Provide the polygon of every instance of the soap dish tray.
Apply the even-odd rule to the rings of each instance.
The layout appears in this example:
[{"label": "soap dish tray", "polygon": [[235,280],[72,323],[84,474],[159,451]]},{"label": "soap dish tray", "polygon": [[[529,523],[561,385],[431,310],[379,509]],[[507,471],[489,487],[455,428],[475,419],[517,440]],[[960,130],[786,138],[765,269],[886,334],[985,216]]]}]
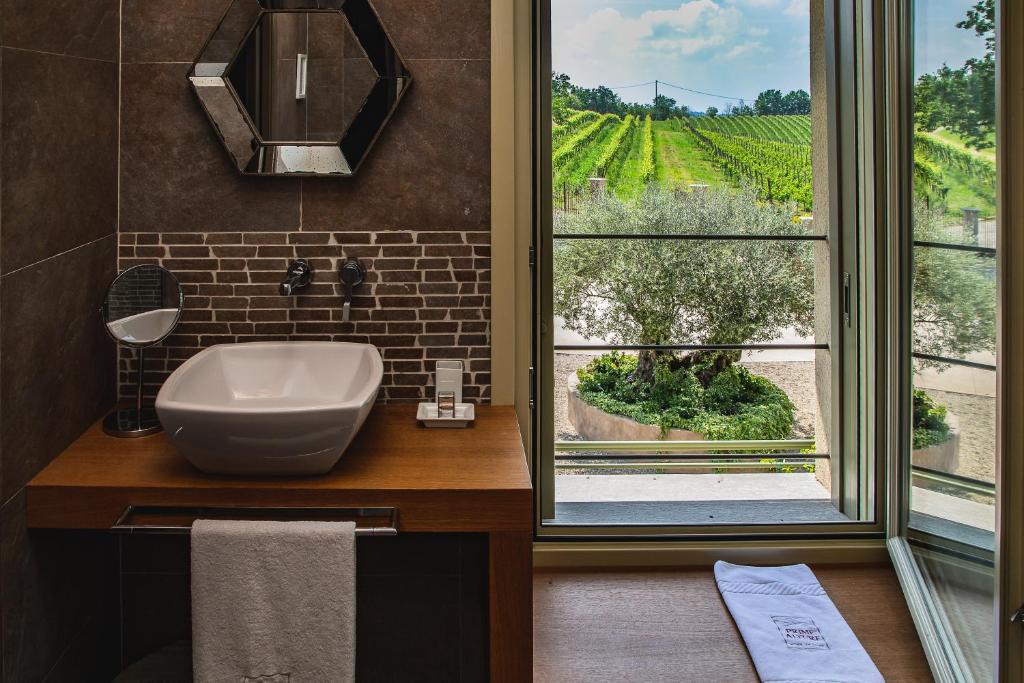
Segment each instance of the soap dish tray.
[{"label": "soap dish tray", "polygon": [[423,423],[426,428],[464,428],[469,426],[475,419],[474,403],[456,403],[454,417],[439,417],[437,403],[418,403],[417,420]]}]

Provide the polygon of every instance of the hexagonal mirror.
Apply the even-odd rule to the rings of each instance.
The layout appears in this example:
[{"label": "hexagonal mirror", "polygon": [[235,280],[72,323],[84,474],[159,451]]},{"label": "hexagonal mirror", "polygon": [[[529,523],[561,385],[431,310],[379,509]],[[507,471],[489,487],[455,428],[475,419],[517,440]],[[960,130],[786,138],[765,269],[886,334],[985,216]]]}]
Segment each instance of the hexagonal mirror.
[{"label": "hexagonal mirror", "polygon": [[233,0],[188,75],[193,88],[238,171],[250,175],[307,175],[345,177],[355,174],[413,80],[369,0]]}]

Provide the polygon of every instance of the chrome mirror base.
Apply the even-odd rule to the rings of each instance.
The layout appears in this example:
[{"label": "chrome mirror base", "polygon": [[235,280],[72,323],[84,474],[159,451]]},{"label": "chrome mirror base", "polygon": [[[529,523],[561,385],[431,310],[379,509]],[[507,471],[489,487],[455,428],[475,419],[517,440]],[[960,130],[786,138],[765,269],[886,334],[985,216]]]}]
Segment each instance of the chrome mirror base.
[{"label": "chrome mirror base", "polygon": [[116,408],[107,415],[103,422],[103,431],[108,435],[121,438],[138,438],[153,435],[164,431],[153,406],[142,407],[141,412],[134,407],[128,408]]}]

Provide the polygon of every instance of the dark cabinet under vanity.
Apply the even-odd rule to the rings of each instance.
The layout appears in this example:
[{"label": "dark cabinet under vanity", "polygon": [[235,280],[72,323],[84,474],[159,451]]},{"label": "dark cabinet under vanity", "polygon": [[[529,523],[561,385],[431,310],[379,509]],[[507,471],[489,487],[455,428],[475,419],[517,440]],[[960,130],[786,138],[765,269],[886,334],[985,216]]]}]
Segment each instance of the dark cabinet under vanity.
[{"label": "dark cabinet under vanity", "polygon": [[133,440],[107,438],[97,424],[49,465],[26,488],[27,525],[41,534],[61,533],[47,530],[89,531],[117,559],[110,586],[118,665],[130,666],[155,656],[189,662],[188,536],[94,534],[111,528],[130,507],[152,507],[184,511],[208,508],[316,509],[393,507],[398,511],[396,536],[362,536],[357,539],[357,681],[530,681],[532,673],[532,489],[514,410],[504,407],[479,406],[475,426],[465,430],[426,430],[415,423],[415,406],[377,406],[337,466],[323,477],[264,479],[206,475],[191,467],[163,435]]},{"label": "dark cabinet under vanity", "polygon": [[[431,683],[488,681],[488,618],[487,535],[408,533],[392,537],[364,537],[357,540],[357,680],[361,682]],[[187,536],[140,536],[118,538],[120,610],[116,659],[124,672],[118,683],[146,683],[190,680],[189,550]]]}]

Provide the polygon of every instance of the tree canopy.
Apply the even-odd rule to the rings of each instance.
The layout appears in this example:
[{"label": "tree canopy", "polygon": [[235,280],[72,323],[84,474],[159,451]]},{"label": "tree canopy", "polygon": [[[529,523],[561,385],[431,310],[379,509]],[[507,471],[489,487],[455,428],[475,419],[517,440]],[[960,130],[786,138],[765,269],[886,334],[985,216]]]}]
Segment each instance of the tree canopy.
[{"label": "tree canopy", "polygon": [[[915,351],[932,355],[959,358],[966,358],[977,352],[996,352],[997,297],[995,280],[990,271],[995,260],[972,253],[949,249],[917,248],[914,254],[913,279],[913,346]],[[928,206],[923,200],[917,200],[914,209],[914,239],[927,242],[954,243],[961,241],[955,228],[945,227],[941,208]],[[940,368],[948,367],[938,363],[924,362]]]},{"label": "tree canopy", "polygon": [[[627,344],[731,344],[774,340],[788,326],[809,334],[813,316],[813,268],[810,245],[801,241],[639,239],[635,240],[566,240],[554,252],[555,313],[564,318],[567,327],[587,337],[597,337]],[[798,234],[804,229],[792,220],[792,208],[758,201],[755,192],[715,191],[673,193],[651,188],[635,202],[624,203],[611,198],[585,204],[578,213],[558,213],[556,232],[626,232],[648,234],[683,233],[752,233],[779,235]],[[652,373],[655,353],[641,353],[640,372]]]},{"label": "tree canopy", "polygon": [[968,59],[957,69],[945,64],[936,71],[919,77],[914,89],[915,123],[921,128],[929,131],[944,127],[960,135],[966,143],[978,149],[992,147],[995,128],[996,85],[995,80],[995,0],[980,0],[967,13],[965,19],[957,23],[958,28],[972,31],[986,40],[983,56]]},{"label": "tree canopy", "polygon": [[784,95],[779,89],[769,89],[760,93],[756,99],[753,108],[755,114],[763,115],[809,114],[811,110],[811,101],[810,96],[804,89],[792,91]]}]

